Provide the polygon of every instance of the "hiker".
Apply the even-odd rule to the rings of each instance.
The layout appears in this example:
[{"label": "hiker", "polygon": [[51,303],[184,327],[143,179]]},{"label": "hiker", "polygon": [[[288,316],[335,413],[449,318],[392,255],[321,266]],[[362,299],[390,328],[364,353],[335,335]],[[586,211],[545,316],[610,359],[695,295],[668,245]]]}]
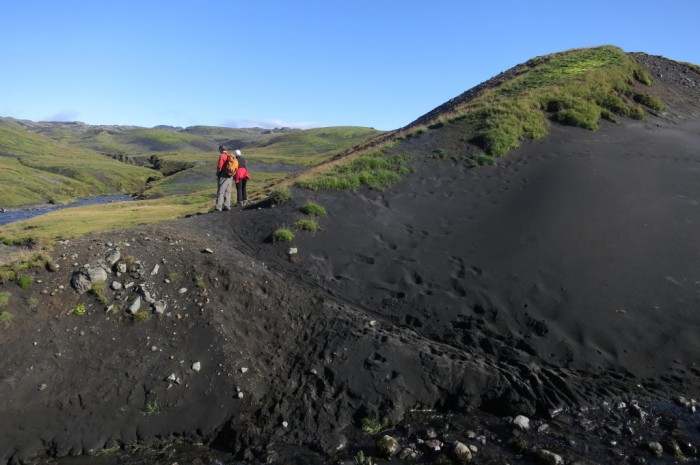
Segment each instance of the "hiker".
[{"label": "hiker", "polygon": [[241,150],[235,150],[235,154],[238,162],[238,168],[234,180],[236,185],[237,195],[237,205],[244,206],[248,204],[247,195],[247,182],[250,177],[247,167],[245,158],[241,154]]},{"label": "hiker", "polygon": [[[225,146],[221,145],[219,148],[220,155],[217,166],[217,179],[218,183],[217,188],[217,197],[215,207],[215,211],[229,211],[230,207],[232,183],[233,177],[235,173],[237,161],[235,157],[229,155]],[[232,162],[229,162],[229,158],[231,158]]]}]

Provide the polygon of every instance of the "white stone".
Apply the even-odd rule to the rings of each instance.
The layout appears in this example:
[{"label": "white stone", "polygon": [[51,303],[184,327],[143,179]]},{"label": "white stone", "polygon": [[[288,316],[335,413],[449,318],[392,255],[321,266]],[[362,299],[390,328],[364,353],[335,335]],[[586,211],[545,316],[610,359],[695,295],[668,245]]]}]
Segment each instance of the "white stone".
[{"label": "white stone", "polygon": [[521,415],[517,415],[513,421],[513,424],[518,427],[522,430],[524,431],[529,429],[530,427],[529,423],[530,421],[528,417]]},{"label": "white stone", "polygon": [[195,362],[194,364],[193,362],[192,369],[193,371],[198,372],[201,370],[201,362]]}]

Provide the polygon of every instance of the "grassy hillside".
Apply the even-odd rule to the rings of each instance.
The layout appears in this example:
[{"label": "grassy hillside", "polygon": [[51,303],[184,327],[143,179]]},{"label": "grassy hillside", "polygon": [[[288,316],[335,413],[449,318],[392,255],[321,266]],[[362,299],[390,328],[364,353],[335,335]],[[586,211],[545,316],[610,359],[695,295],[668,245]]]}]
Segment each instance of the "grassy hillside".
[{"label": "grassy hillside", "polygon": [[149,178],[159,178],[160,174],[148,169],[122,163],[89,150],[60,143],[45,136],[10,127],[0,126],[0,158],[3,162],[0,166],[0,180],[4,188],[0,191],[0,206],[7,207],[43,203],[61,203],[77,197],[91,196],[112,193],[132,193],[143,189]]},{"label": "grassy hillside", "polygon": [[[341,160],[335,160],[303,173],[294,181],[298,186],[312,189],[349,188],[374,185],[372,174],[378,157],[401,157],[401,141],[432,131],[439,131],[448,126],[461,133],[460,140],[466,154],[465,161],[474,166],[494,163],[496,158],[504,155],[525,140],[542,138],[547,134],[549,125],[555,123],[595,130],[602,118],[616,123],[620,118],[643,119],[646,113],[662,111],[665,104],[651,92],[653,81],[649,73],[621,49],[610,45],[594,48],[572,50],[536,58],[503,73],[440,106],[404,128],[386,136],[382,141],[360,146]],[[444,158],[450,155],[443,151],[426,155],[435,158]],[[391,161],[394,173],[400,173],[404,168]],[[354,161],[359,156],[362,162]],[[392,174],[389,178],[399,179]]]}]

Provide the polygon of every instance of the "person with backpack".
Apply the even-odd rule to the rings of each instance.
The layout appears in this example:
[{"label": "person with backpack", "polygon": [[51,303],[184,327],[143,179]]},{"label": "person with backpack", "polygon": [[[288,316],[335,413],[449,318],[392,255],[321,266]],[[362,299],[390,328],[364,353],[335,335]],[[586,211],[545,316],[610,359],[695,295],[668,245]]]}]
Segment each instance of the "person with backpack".
[{"label": "person with backpack", "polygon": [[247,182],[250,177],[247,167],[245,158],[242,155],[240,150],[235,150],[236,160],[237,158],[238,168],[234,177],[234,181],[236,185],[237,195],[237,204],[241,206],[245,206],[248,204],[247,195]]},{"label": "person with backpack", "polygon": [[238,167],[238,162],[235,156],[228,153],[226,147],[222,145],[219,148],[220,155],[217,166],[217,195],[215,207],[215,211],[229,211],[230,207],[232,183],[233,179]]}]

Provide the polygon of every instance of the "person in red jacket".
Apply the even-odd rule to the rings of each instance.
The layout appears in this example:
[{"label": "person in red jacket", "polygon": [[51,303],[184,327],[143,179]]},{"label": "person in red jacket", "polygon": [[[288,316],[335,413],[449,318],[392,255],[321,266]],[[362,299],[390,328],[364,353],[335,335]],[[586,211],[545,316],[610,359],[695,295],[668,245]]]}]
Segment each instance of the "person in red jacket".
[{"label": "person in red jacket", "polygon": [[247,182],[250,177],[246,164],[246,160],[242,155],[240,150],[235,150],[235,154],[238,161],[238,168],[235,176],[234,177],[234,181],[236,185],[237,195],[237,205],[244,206],[248,204],[247,195]]},{"label": "person in red jacket", "polygon": [[229,211],[230,207],[232,183],[232,177],[227,174],[224,168],[229,155],[226,150],[225,146],[221,145],[219,148],[220,155],[217,166],[217,195],[215,207],[215,211]]}]

